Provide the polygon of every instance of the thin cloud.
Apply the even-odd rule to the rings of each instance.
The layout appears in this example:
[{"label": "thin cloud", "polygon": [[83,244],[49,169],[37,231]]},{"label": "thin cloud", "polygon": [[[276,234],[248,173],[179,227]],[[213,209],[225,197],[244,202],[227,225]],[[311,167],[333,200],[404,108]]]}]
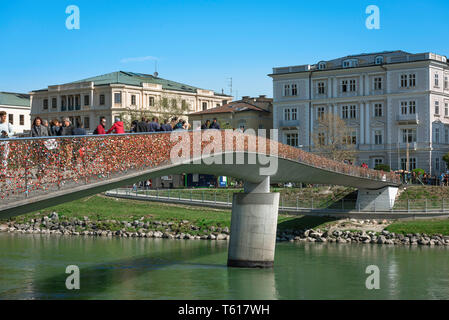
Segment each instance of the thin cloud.
[{"label": "thin cloud", "polygon": [[150,61],[150,60],[154,61],[159,59],[157,57],[149,56],[145,56],[143,57],[138,57],[124,58],[120,60],[121,63],[138,62]]}]

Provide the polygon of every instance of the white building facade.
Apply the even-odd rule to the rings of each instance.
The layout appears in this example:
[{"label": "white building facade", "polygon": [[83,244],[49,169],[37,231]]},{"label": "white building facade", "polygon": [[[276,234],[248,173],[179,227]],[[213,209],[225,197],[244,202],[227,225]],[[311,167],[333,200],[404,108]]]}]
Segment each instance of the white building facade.
[{"label": "white building facade", "polygon": [[49,121],[66,117],[70,118],[73,124],[82,123],[87,130],[91,131],[98,125],[100,117],[106,117],[108,127],[112,124],[115,117],[133,110],[154,111],[158,102],[162,99],[167,99],[169,104],[174,99],[178,104],[187,105],[186,114],[215,107],[226,103],[232,100],[230,96],[172,81],[160,78],[156,75],[152,75],[119,71],[70,83],[50,86],[46,89],[31,91],[31,118],[38,116]]},{"label": "white building facade", "polygon": [[15,134],[19,134],[31,129],[30,112],[30,98],[28,94],[18,93],[4,92],[0,92],[0,111],[5,111],[7,114],[7,121],[12,124]]},{"label": "white building facade", "polygon": [[314,148],[313,136],[317,133],[317,121],[323,113],[333,113],[345,121],[350,130],[351,141],[355,144],[358,164],[365,162],[372,168],[377,164],[387,164],[394,170],[407,168],[407,161],[410,169],[421,168],[431,174],[438,174],[447,168],[441,157],[449,151],[449,65],[446,57],[432,53],[411,54],[403,51],[392,51],[348,56],[328,61],[321,61],[316,64],[276,68],[270,75],[273,79],[273,127],[279,130],[279,139],[283,142],[313,152]]}]

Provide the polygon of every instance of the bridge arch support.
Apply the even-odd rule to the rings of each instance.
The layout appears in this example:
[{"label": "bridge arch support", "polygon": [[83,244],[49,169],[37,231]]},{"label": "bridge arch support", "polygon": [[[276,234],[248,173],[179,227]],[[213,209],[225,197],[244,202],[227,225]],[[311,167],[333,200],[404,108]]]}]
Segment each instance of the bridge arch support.
[{"label": "bridge arch support", "polygon": [[398,193],[398,187],[387,186],[383,188],[374,190],[366,189],[358,189],[358,193],[357,197],[356,208],[360,211],[387,211],[393,209],[396,197]]}]

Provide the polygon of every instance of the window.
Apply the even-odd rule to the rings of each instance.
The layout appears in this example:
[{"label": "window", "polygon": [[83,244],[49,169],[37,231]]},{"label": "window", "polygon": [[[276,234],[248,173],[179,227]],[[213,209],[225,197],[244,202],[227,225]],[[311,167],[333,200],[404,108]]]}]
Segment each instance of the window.
[{"label": "window", "polygon": [[297,120],[297,108],[292,108],[291,111],[291,120]]},{"label": "window", "polygon": [[447,76],[445,76],[444,81],[444,89],[449,89],[449,77]]},{"label": "window", "polygon": [[440,143],[440,132],[439,128],[435,128],[435,143],[438,144]]},{"label": "window", "polygon": [[284,120],[287,121],[293,120],[297,120],[297,108],[285,108],[284,111]]},{"label": "window", "polygon": [[444,140],[445,138],[445,143],[448,144],[449,142],[449,129],[446,127],[445,126],[444,133],[445,137]]},{"label": "window", "polygon": [[374,104],[374,116],[377,117],[382,117],[383,115],[383,105],[378,103],[376,104]]},{"label": "window", "polygon": [[136,103],[136,95],[131,95],[131,105],[134,105],[135,107]]},{"label": "window", "polygon": [[152,106],[154,106],[154,101],[155,103],[154,97],[149,97],[149,104],[150,108]]},{"label": "window", "polygon": [[378,165],[383,164],[383,158],[375,158],[373,159],[374,167],[376,167]]},{"label": "window", "polygon": [[356,91],[356,80],[350,80],[350,82],[349,91],[353,92]]},{"label": "window", "polygon": [[381,145],[383,142],[383,138],[382,131],[380,130],[375,130],[374,133],[374,141],[376,145]]},{"label": "window", "polygon": [[48,109],[48,99],[44,99],[43,102],[43,108],[44,110]]},{"label": "window", "polygon": [[291,85],[288,84],[284,85],[284,96],[290,96],[290,86]]},{"label": "window", "polygon": [[13,114],[9,114],[8,117],[9,123],[13,125],[14,123],[14,118]]},{"label": "window", "polygon": [[348,92],[348,81],[346,80],[342,80],[341,85],[341,92]]},{"label": "window", "polygon": [[403,75],[405,74],[401,75],[400,87],[404,88],[407,87],[407,83],[408,83],[407,79],[407,75]]},{"label": "window", "polygon": [[343,137],[343,144],[357,144],[357,135],[356,131],[351,131],[347,136]]},{"label": "window", "polygon": [[435,87],[439,87],[439,77],[438,73],[435,73],[434,78],[434,85]]},{"label": "window", "polygon": [[103,94],[101,95],[100,96],[100,100],[99,104],[101,105],[105,105],[105,95]]},{"label": "window", "polygon": [[84,105],[87,106],[90,104],[90,99],[89,95],[84,95]]},{"label": "window", "polygon": [[318,65],[318,69],[320,70],[324,70],[326,67],[326,63],[324,62],[320,62]]},{"label": "window", "polygon": [[342,119],[348,119],[348,113],[349,107],[347,106],[342,106]]},{"label": "window", "polygon": [[409,87],[415,87],[416,85],[416,75],[414,74],[409,74]]},{"label": "window", "polygon": [[344,60],[343,63],[343,68],[353,67],[357,67],[358,65],[358,60],[354,59],[352,60]]},{"label": "window", "polygon": [[408,169],[410,171],[416,169],[416,158],[409,158],[409,168],[407,168],[407,158],[401,158],[401,168],[402,170],[406,170]]},{"label": "window", "polygon": [[357,118],[356,111],[356,105],[351,105],[350,108],[350,118],[353,119]]},{"label": "window", "polygon": [[435,114],[438,115],[439,115],[439,101],[435,101]]},{"label": "window", "polygon": [[294,147],[298,147],[299,143],[298,137],[298,133],[287,133],[286,136],[286,144]]},{"label": "window", "polygon": [[90,117],[84,117],[84,125],[85,129],[89,129],[90,127]]},{"label": "window", "polygon": [[[121,92],[118,92],[114,93],[114,103],[119,104],[121,103]],[[134,97],[135,99],[135,96]]]},{"label": "window", "polygon": [[416,75],[414,74],[402,74],[401,77],[400,86],[401,88],[414,87],[416,86]]},{"label": "window", "polygon": [[381,77],[378,77],[374,78],[374,90],[382,90],[382,79]]},{"label": "window", "polygon": [[406,102],[408,101],[402,101],[401,104],[401,113],[402,115],[411,114],[415,114],[416,112],[416,101],[412,101]]},{"label": "window", "polygon": [[445,103],[445,116],[449,116],[449,103]]},{"label": "window", "polygon": [[75,105],[76,107],[80,106],[80,100],[79,102],[80,98],[79,96],[75,96]]},{"label": "window", "polygon": [[57,98],[52,98],[52,108],[55,108],[53,109],[57,108]]},{"label": "window", "polygon": [[293,96],[297,96],[298,91],[297,90],[297,86],[296,84],[292,84],[291,87],[291,95]]},{"label": "window", "polygon": [[318,135],[318,144],[322,146],[325,145],[325,133],[323,132],[319,132]]},{"label": "window", "polygon": [[375,58],[375,64],[380,65],[378,64],[383,64],[384,60],[384,57],[383,56],[379,56]]},{"label": "window", "polygon": [[320,94],[325,94],[325,83],[323,82],[318,82],[318,89],[317,93]]},{"label": "window", "polygon": [[65,111],[66,109],[66,98],[64,95],[61,99],[61,111]]},{"label": "window", "polygon": [[435,158],[435,169],[436,171],[440,171],[440,160],[439,158]]},{"label": "window", "polygon": [[403,139],[402,140],[403,143],[411,143],[416,142],[416,129],[401,129]]},{"label": "window", "polygon": [[19,125],[23,126],[24,124],[24,120],[25,116],[24,115],[20,115],[19,118]]},{"label": "window", "polygon": [[[183,99],[181,102],[181,106],[183,110],[185,110],[189,108],[189,106],[186,100]],[[218,103],[215,105],[218,107],[221,105]]]},{"label": "window", "polygon": [[202,105],[202,110],[204,110],[202,111],[207,110],[207,102],[203,102]]},{"label": "window", "polygon": [[173,108],[177,108],[177,101],[174,97],[172,100],[171,98],[171,105]]},{"label": "window", "polygon": [[323,107],[318,107],[317,110],[317,119],[323,119],[324,117],[325,112],[325,108]]}]

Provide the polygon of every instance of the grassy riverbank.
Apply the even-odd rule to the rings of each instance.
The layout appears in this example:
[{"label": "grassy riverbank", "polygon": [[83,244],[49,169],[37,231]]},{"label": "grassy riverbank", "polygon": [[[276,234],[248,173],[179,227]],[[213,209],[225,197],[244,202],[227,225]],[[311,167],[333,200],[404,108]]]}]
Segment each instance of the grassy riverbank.
[{"label": "grassy riverbank", "polygon": [[[197,234],[201,234],[212,227],[219,228],[230,227],[231,215],[230,210],[223,210],[182,205],[157,203],[151,202],[112,198],[98,195],[44,209],[44,210],[13,218],[16,223],[26,223],[37,216],[49,215],[53,212],[58,213],[60,221],[70,220],[75,218],[83,220],[85,216],[91,221],[102,221],[102,226],[110,230],[115,230],[120,228],[120,224],[114,225],[113,221],[132,221],[139,220],[143,222],[154,221],[179,223],[183,221],[189,221],[189,223],[199,227]],[[280,214],[278,221],[278,226],[279,230],[295,230],[322,227],[334,220],[328,218],[318,217],[302,217]],[[6,221],[0,221],[0,223],[6,223]]]}]

